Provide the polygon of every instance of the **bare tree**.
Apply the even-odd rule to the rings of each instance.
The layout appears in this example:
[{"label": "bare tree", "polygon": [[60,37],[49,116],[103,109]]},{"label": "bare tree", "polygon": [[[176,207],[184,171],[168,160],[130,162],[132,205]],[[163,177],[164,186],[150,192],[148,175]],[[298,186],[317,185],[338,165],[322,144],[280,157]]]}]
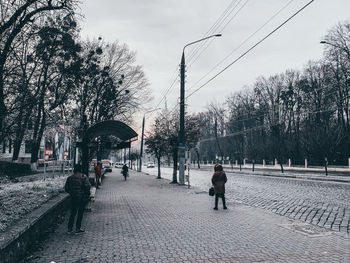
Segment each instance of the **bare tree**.
[{"label": "bare tree", "polygon": [[162,124],[160,120],[156,119],[152,129],[152,131],[146,138],[145,143],[147,147],[146,152],[155,156],[157,160],[158,174],[157,179],[161,179],[161,172],[160,168],[161,162],[161,158],[166,154],[168,147],[167,140],[166,135],[167,137],[166,131],[162,128]]},{"label": "bare tree", "polygon": [[[26,27],[30,27],[41,15],[46,14],[51,11],[60,10],[67,12],[72,12],[76,3],[74,0],[29,0],[11,1],[7,0],[5,1],[1,1],[0,6],[0,80],[0,130],[3,131],[4,120],[7,113],[7,107],[5,103],[5,100],[8,94],[4,94],[4,79],[6,75],[5,71],[7,60],[11,52],[13,43],[16,38]],[[0,143],[4,138],[4,136],[0,135]]]},{"label": "bare tree", "polygon": [[83,43],[82,64],[81,70],[78,78],[75,83],[75,92],[72,97],[72,100],[77,107],[81,120],[86,116],[86,120],[89,125],[105,120],[113,119],[125,121],[130,124],[132,120],[131,116],[151,99],[148,87],[148,83],[141,66],[134,65],[136,60],[135,53],[130,51],[126,45],[120,45],[116,42],[112,44],[108,44],[102,43],[98,40],[93,40],[95,41]]}]

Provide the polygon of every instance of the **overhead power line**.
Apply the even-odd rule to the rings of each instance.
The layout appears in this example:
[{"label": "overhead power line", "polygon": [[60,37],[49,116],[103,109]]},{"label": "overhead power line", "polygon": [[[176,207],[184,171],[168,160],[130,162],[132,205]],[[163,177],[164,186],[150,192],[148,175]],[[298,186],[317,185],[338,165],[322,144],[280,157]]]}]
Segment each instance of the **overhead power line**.
[{"label": "overhead power line", "polygon": [[[177,74],[175,78],[172,82],[170,86],[164,91],[166,92],[163,92],[162,96],[159,102],[154,108],[158,108],[163,101],[164,101],[166,97],[174,86],[174,85],[179,77],[178,74]],[[174,73],[177,73],[179,68],[179,67],[178,65]]]},{"label": "overhead power line", "polygon": [[[202,77],[195,83],[194,82],[193,86],[188,89],[188,91],[192,89],[193,88],[206,77],[217,68],[224,62],[235,52],[240,48],[254,36],[260,31],[276,17],[284,10],[293,2],[296,0],[290,0],[288,3],[281,8],[272,16],[261,26],[254,32],[250,35],[240,44],[227,55],[220,61],[207,73]],[[210,40],[213,41],[213,40],[214,39]]]},{"label": "overhead power line", "polygon": [[[206,33],[205,33],[203,37],[204,37],[208,36],[214,32],[218,32],[217,31],[222,24],[228,19],[230,15],[239,5],[242,0],[233,0],[218,18],[215,22]],[[210,44],[211,42],[205,47],[203,51],[200,51],[206,41],[196,46],[196,48],[191,50],[188,56],[189,56],[188,61],[190,62],[192,57],[196,56],[195,60],[196,59],[197,59]],[[163,92],[162,93],[161,98],[157,105],[153,108],[155,108],[159,107],[169,93],[173,90],[174,86],[174,85],[179,77],[178,75],[177,75],[170,86]],[[220,28],[220,32],[222,32],[227,25],[231,22],[234,17],[232,17],[225,25],[221,30]],[[175,71],[176,73],[179,67],[178,65]],[[240,10],[234,15],[235,17]],[[249,0],[246,0],[245,5]],[[200,52],[199,56],[197,53]]]},{"label": "overhead power line", "polygon": [[[239,5],[239,2],[243,0],[233,0],[220,16],[218,18],[210,28],[202,37],[203,38],[204,38],[213,34],[214,34],[218,33],[216,32],[218,28],[222,23],[224,21],[225,21],[228,16],[234,11],[237,6],[237,1]],[[202,46],[206,41],[201,43],[200,43],[192,48],[188,55],[188,59],[187,57],[188,62],[190,62],[193,56],[200,50]]]},{"label": "overhead power line", "polygon": [[202,85],[187,96],[186,99],[193,95],[193,94],[197,92],[216,78],[229,68],[238,61],[254,49],[260,44],[272,35],[287,23],[291,20],[302,11],[311,4],[315,0],[311,0],[296,12],[287,19],[263,38],[259,41],[256,43],[245,52],[232,62],[216,74],[207,81]]},{"label": "overhead power line", "polygon": [[[202,54],[210,45],[214,40],[215,39],[211,39],[209,40],[204,42],[199,45],[205,46],[193,60],[192,60],[187,68],[190,68],[198,59]],[[222,28],[223,29],[218,30],[217,33],[222,33],[227,26],[241,11],[246,5],[249,1],[250,0],[246,0],[243,4],[238,10],[231,18]]]}]

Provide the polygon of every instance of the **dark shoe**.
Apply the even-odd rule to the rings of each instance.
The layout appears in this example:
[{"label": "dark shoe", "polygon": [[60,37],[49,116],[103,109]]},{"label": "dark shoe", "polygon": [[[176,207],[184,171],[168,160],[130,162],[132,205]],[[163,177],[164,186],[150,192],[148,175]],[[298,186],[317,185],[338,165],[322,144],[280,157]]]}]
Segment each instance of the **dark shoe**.
[{"label": "dark shoe", "polygon": [[70,234],[74,231],[72,229],[68,229],[68,232],[66,233]]},{"label": "dark shoe", "polygon": [[82,229],[79,229],[75,231],[76,234],[83,233],[86,231]]},{"label": "dark shoe", "polygon": [[225,209],[227,209],[226,205],[223,209],[227,210]]},{"label": "dark shoe", "polygon": [[216,207],[212,208],[215,210],[218,210],[218,208]]}]

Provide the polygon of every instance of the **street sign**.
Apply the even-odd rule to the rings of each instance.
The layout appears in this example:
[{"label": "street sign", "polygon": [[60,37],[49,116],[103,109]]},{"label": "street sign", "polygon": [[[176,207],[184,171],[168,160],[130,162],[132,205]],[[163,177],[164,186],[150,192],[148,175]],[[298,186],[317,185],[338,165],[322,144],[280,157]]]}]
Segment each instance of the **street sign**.
[{"label": "street sign", "polygon": [[45,148],[45,156],[53,156],[53,150],[50,148]]}]

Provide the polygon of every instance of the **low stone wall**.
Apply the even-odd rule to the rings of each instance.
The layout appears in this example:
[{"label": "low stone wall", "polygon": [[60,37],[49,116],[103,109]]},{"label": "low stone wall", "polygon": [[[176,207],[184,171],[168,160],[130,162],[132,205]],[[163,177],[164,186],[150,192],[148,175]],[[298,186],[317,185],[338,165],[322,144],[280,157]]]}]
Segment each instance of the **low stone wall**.
[{"label": "low stone wall", "polygon": [[59,217],[63,216],[69,207],[69,195],[64,193],[50,200],[49,201],[25,216],[20,220],[16,222],[13,226],[9,227],[4,233],[0,233],[0,263],[11,263],[20,261],[26,254],[29,249],[46,233],[48,228],[59,220]]}]

